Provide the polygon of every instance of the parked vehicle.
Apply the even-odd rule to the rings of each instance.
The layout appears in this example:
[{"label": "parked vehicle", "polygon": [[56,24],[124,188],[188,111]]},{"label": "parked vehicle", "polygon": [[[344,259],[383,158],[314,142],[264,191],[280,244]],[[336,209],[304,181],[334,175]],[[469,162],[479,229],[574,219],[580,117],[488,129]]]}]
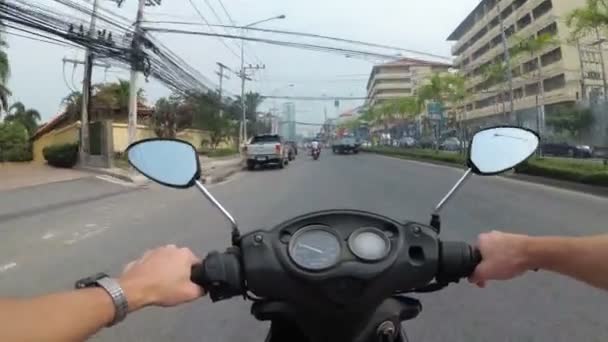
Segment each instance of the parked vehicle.
[{"label": "parked vehicle", "polygon": [[284,143],[279,135],[273,134],[267,134],[263,135],[258,135],[253,137],[248,145],[245,146],[245,149],[247,168],[252,171],[257,165],[264,166],[270,164],[275,164],[282,168],[289,163],[289,147]]},{"label": "parked vehicle", "polygon": [[591,158],[593,155],[593,150],[590,146],[584,145],[575,145],[564,142],[559,143],[545,143],[541,144],[541,150],[543,155],[552,156],[564,157],[577,158]]},{"label": "parked vehicle", "polygon": [[437,146],[437,142],[435,138],[433,137],[427,136],[421,138],[418,143],[418,147],[425,149],[431,149],[436,147]]},{"label": "parked vehicle", "polygon": [[461,241],[446,241],[440,238],[441,219],[440,211],[472,174],[492,175],[509,170],[530,157],[538,147],[539,138],[533,131],[510,127],[498,127],[482,130],[475,135],[468,163],[470,167],[435,208],[429,224],[394,219],[377,213],[358,210],[327,209],[292,218],[268,230],[254,230],[242,235],[235,219],[200,181],[200,161],[193,146],[183,141],[168,139],[152,139],[135,143],[127,151],[130,164],[145,176],[161,184],[177,188],[196,187],[223,215],[230,223],[232,245],[223,252],[210,252],[201,263],[192,267],[191,280],[205,289],[213,302],[239,297],[252,300],[251,313],[257,320],[270,321],[267,342],[293,341],[409,342],[401,322],[416,318],[423,309],[420,300],[407,294],[425,293],[423,298],[471,275],[481,260],[481,253],[473,246]]},{"label": "parked vehicle", "polygon": [[295,160],[297,155],[298,155],[298,146],[296,142],[292,141],[287,141],[285,142],[289,149],[288,153],[289,151],[288,157],[290,161],[291,161]]},{"label": "parked vehicle", "polygon": [[445,139],[439,146],[440,151],[441,150],[450,151],[459,151],[461,148],[461,142],[458,138],[454,137],[453,137]]},{"label": "parked vehicle", "polygon": [[342,154],[347,153],[351,153],[358,154],[360,145],[358,143],[355,138],[350,137],[346,137],[338,140],[332,145],[332,149],[333,153],[338,153]]},{"label": "parked vehicle", "polygon": [[415,147],[417,142],[416,141],[413,137],[404,137],[399,140],[399,147],[406,147],[408,148]]}]

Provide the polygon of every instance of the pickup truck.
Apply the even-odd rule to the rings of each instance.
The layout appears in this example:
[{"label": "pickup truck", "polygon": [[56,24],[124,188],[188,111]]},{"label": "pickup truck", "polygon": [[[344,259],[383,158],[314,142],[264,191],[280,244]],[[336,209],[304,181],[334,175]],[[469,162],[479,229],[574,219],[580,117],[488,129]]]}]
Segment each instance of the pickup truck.
[{"label": "pickup truck", "polygon": [[266,134],[264,135],[258,135],[253,137],[245,147],[245,151],[247,167],[249,170],[253,170],[257,165],[264,166],[268,164],[277,164],[281,168],[288,164],[288,152],[289,148],[285,145],[281,137],[275,134]]},{"label": "pickup truck", "polygon": [[347,153],[351,152],[355,154],[359,152],[359,149],[360,145],[355,138],[349,137],[339,139],[332,144],[332,149],[333,153]]}]

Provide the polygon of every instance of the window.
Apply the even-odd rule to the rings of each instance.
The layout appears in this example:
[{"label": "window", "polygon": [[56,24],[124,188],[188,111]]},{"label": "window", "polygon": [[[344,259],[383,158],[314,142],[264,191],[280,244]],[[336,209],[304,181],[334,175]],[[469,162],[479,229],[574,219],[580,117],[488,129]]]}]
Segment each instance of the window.
[{"label": "window", "polygon": [[489,50],[489,44],[490,43],[486,44],[475,52],[473,54],[473,59],[477,59],[478,58],[484,54]]},{"label": "window", "polygon": [[513,12],[513,10],[511,6],[507,6],[501,13],[501,16],[503,20],[504,20],[510,16]]},{"label": "window", "polygon": [[522,6],[528,1],[526,0],[516,0],[513,4],[514,11],[515,10],[519,9]]},{"label": "window", "polygon": [[499,25],[500,22],[498,17],[496,17],[489,23],[488,30],[490,30]]},{"label": "window", "polygon": [[528,96],[533,96],[538,94],[539,92],[538,84],[537,83],[533,83],[525,86],[525,95]]},{"label": "window", "polygon": [[528,73],[538,69],[538,60],[539,59],[535,58],[523,64],[523,73]]},{"label": "window", "polygon": [[554,21],[553,23],[538,31],[538,35],[548,34],[552,36],[556,36],[558,32],[557,24]]},{"label": "window", "polygon": [[505,32],[506,36],[508,37],[512,36],[515,32],[515,27],[516,26],[512,25],[506,29]]},{"label": "window", "polygon": [[521,66],[518,66],[512,69],[512,77],[517,77],[521,76],[522,72],[521,71]]},{"label": "window", "polygon": [[535,8],[534,8],[532,14],[533,12],[534,19],[538,19],[539,18],[550,11],[553,8],[551,0],[547,0],[545,1]]},{"label": "window", "polygon": [[524,97],[524,92],[523,88],[516,88],[518,89],[514,89],[513,94],[514,99],[520,99]]},{"label": "window", "polygon": [[466,110],[468,111],[472,111],[473,109],[473,104],[467,104],[466,106]]},{"label": "window", "polygon": [[562,74],[560,75],[546,79],[543,83],[545,91],[549,92],[552,91],[564,88],[565,86],[565,76],[566,75]]},{"label": "window", "polygon": [[502,38],[500,34],[498,35],[491,40],[491,46],[493,47],[498,45],[502,42]]},{"label": "window", "polygon": [[517,29],[520,30],[521,30],[529,25],[532,21],[531,15],[528,13],[517,21]]},{"label": "window", "polygon": [[589,71],[587,72],[586,73],[586,78],[591,79],[597,80],[601,80],[602,78],[601,73],[596,71]]},{"label": "window", "polygon": [[543,67],[552,64],[561,60],[562,60],[562,53],[561,48],[557,48],[541,56],[541,63]]}]

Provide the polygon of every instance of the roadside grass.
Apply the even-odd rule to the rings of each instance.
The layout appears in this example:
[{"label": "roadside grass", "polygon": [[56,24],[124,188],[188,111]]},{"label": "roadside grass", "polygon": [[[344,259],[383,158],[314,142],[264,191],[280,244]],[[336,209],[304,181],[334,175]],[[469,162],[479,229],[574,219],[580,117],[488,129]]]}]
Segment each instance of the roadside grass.
[{"label": "roadside grass", "polygon": [[[591,185],[604,186],[608,186],[608,167],[600,163],[595,163],[584,160],[571,159],[539,158],[534,157],[516,167],[515,172],[517,173],[543,177]],[[460,154],[428,149],[416,149],[389,147],[367,147],[362,149],[363,151],[406,159],[425,161],[437,162],[462,166],[466,164],[466,157]]]},{"label": "roadside grass", "polygon": [[238,153],[237,149],[233,148],[222,148],[212,149],[204,148],[199,150],[199,154],[207,156],[207,157],[214,158],[230,156],[238,154]]}]

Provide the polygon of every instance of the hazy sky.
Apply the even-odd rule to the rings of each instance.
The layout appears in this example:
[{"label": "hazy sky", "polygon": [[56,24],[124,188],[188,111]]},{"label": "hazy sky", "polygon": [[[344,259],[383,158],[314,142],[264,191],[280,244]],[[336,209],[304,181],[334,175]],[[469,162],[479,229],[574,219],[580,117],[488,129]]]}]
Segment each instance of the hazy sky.
[{"label": "hazy sky", "polygon": [[[221,0],[238,26],[280,14],[286,15],[286,19],[265,23],[259,27],[314,33],[396,46],[446,56],[450,56],[450,44],[445,39],[478,2],[478,0],[357,0]],[[267,69],[256,74],[255,81],[247,83],[247,88],[267,95],[338,96],[366,96],[366,81],[373,64],[381,61],[354,59],[338,55],[249,42],[246,46],[246,59],[252,63],[263,62]],[[19,101],[40,111],[44,121],[59,112],[61,99],[71,91],[69,87],[81,89],[82,65],[75,69],[70,65],[62,66],[62,57],[82,59],[84,52],[80,50],[64,48],[8,35],[8,52],[12,70],[9,87],[13,92],[12,102]],[[154,33],[156,37],[217,85],[216,62],[222,62],[237,71],[239,64],[239,41],[225,41],[230,50],[218,38]],[[160,7],[146,7],[145,20],[167,20],[200,21],[190,2],[194,2],[210,23],[220,23],[207,4],[213,7],[223,23],[229,23],[217,0],[164,0]],[[310,101],[296,101],[297,121],[323,122],[323,106],[327,105],[329,117],[337,115],[332,102]],[[137,0],[126,0],[120,10],[111,0],[100,0],[102,6],[134,20]],[[171,92],[156,80],[141,84],[152,104],[158,97],[167,95]],[[108,73],[97,67],[94,71],[94,82],[114,81],[119,77],[128,79],[128,72],[113,68]],[[251,32],[252,36],[336,46],[335,42],[305,39],[299,37],[272,35]],[[224,84],[227,91],[233,94],[240,93],[240,80],[233,75]],[[361,103],[354,101],[343,101],[339,109],[340,113]],[[283,100],[266,100],[261,109],[282,105]],[[78,12],[55,3],[56,8],[73,15]],[[356,49],[379,51],[370,47],[349,46]],[[204,30],[205,27],[180,27],[191,30]],[[47,5],[53,0],[33,0]],[[86,5],[92,0],[76,0]],[[216,32],[225,33],[216,27]]]}]

